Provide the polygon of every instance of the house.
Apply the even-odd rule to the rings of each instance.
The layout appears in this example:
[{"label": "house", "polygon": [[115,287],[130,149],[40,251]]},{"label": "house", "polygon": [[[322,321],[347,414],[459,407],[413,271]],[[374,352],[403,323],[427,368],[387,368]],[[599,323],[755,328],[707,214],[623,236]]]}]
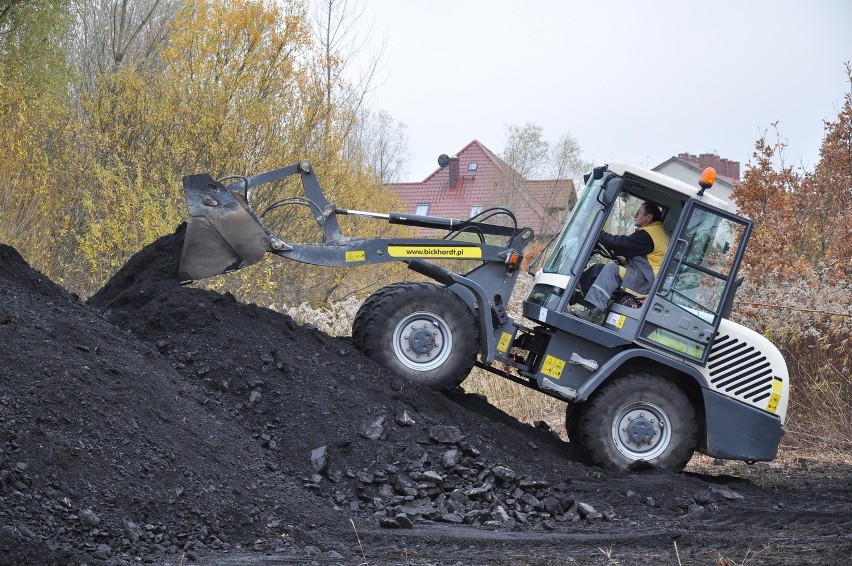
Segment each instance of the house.
[{"label": "house", "polygon": [[508,165],[478,141],[474,140],[449,159],[445,167],[440,167],[421,182],[393,183],[385,185],[399,195],[406,204],[409,212],[414,214],[463,219],[469,218],[491,207],[505,207],[515,215],[519,227],[529,227],[533,229],[537,237],[550,237],[557,232],[565,216],[573,207],[576,202],[576,193],[573,181],[568,179],[550,180],[532,180],[524,179]]},{"label": "house", "polygon": [[698,186],[698,180],[703,170],[708,167],[713,167],[717,173],[717,178],[714,186],[709,190],[713,194],[721,198],[729,199],[735,184],[739,182],[740,174],[740,163],[723,158],[713,153],[706,153],[695,156],[687,153],[681,153],[656,166],[652,170],[685,182],[694,186]]}]

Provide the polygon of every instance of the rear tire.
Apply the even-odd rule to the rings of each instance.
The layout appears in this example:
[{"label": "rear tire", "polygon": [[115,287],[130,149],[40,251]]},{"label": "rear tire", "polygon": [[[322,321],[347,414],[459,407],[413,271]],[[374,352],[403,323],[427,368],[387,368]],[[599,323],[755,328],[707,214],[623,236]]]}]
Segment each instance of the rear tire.
[{"label": "rear tire", "polygon": [[363,353],[393,373],[413,382],[435,389],[448,390],[460,384],[468,375],[475,362],[479,347],[479,333],[476,319],[467,304],[454,293],[443,287],[429,283],[401,283],[380,289],[368,298],[360,308],[353,324],[353,343]]},{"label": "rear tire", "polygon": [[578,427],[582,439],[581,443],[594,464],[607,468],[626,469],[636,462],[644,461],[657,468],[672,471],[681,471],[691,457],[697,445],[697,430],[695,410],[684,392],[671,382],[659,376],[642,373],[635,373],[622,376],[603,386],[587,403]]}]

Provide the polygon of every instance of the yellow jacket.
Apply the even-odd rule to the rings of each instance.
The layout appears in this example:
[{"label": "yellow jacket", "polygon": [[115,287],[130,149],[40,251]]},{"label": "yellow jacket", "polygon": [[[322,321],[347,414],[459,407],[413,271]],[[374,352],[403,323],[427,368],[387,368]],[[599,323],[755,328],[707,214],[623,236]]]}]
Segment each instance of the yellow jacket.
[{"label": "yellow jacket", "polygon": [[[654,277],[656,277],[663,261],[669,244],[669,240],[668,236],[665,232],[662,222],[656,221],[637,229],[637,231],[642,230],[646,231],[651,237],[653,242],[653,249],[646,257],[653,270]],[[627,270],[623,265],[619,270],[622,279],[625,275]]]}]

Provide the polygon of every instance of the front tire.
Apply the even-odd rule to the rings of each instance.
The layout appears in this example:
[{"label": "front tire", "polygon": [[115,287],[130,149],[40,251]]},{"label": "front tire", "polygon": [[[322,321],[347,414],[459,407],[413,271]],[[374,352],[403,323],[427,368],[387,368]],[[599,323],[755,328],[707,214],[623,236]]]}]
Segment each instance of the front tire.
[{"label": "front tire", "polygon": [[359,310],[353,324],[353,342],[363,353],[395,374],[408,380],[434,389],[445,390],[452,389],[465,379],[474,365],[479,348],[479,333],[476,319],[467,304],[454,293],[443,287],[429,283],[404,283],[382,288],[368,298]]},{"label": "front tire", "polygon": [[569,442],[568,450],[571,455],[576,461],[586,464],[592,464],[582,443],[581,425],[586,409],[585,403],[566,403],[565,427]]},{"label": "front tire", "polygon": [[645,461],[657,468],[672,471],[681,471],[691,457],[697,445],[697,430],[695,410],[685,393],[671,382],[659,376],[642,373],[635,373],[622,376],[603,386],[588,403],[579,426],[582,444],[594,464],[607,468],[626,469],[636,462]]},{"label": "front tire", "polygon": [[566,403],[565,426],[567,435],[570,442],[581,448],[582,438],[580,430],[580,425],[582,421],[584,407],[582,404]]}]

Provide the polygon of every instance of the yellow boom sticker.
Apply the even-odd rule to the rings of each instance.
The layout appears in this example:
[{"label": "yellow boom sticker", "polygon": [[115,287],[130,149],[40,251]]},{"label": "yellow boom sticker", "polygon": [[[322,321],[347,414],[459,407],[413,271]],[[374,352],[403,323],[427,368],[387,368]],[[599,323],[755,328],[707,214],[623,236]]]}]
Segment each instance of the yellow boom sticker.
[{"label": "yellow boom sticker", "polygon": [[356,251],[349,251],[345,253],[345,262],[358,262],[365,261],[365,250],[358,250]]},{"label": "yellow boom sticker", "polygon": [[454,259],[478,259],[482,257],[482,252],[480,248],[471,246],[440,246],[432,245],[412,246],[388,245],[388,253],[391,257],[406,258],[404,257],[417,258],[430,258],[437,259],[441,258]]}]

